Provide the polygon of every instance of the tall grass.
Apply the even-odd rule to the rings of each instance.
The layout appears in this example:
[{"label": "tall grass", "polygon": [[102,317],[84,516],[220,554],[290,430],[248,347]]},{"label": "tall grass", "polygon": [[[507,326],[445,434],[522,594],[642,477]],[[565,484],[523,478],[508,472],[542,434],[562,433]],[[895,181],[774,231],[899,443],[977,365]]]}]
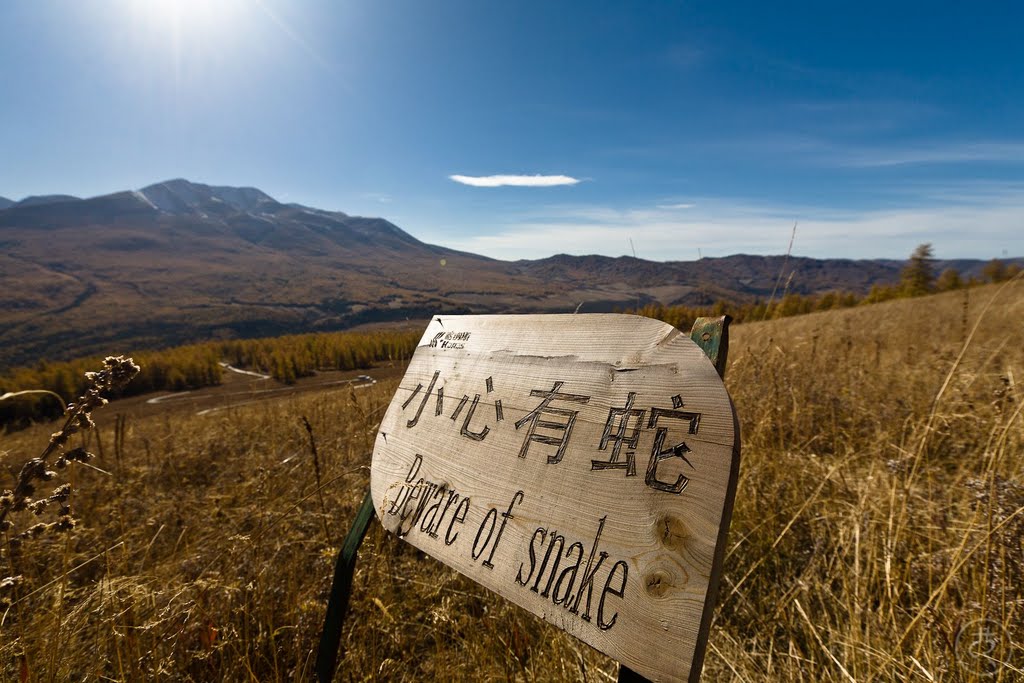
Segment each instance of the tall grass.
[{"label": "tall grass", "polygon": [[[741,330],[729,379],[743,422],[744,461],[718,622],[718,639],[708,667],[724,675],[734,667],[748,680],[1020,680],[1024,644],[1024,487],[1022,399],[1024,284],[1014,282],[997,296],[995,287],[972,291],[966,304],[962,294],[888,303],[834,314],[816,315]],[[990,661],[976,656],[964,628],[981,620],[998,627]]]},{"label": "tall grass", "polygon": [[[742,421],[743,461],[720,598],[705,667],[707,681],[1011,681],[1024,679],[1024,432],[1020,378],[1024,376],[1024,283],[1011,283],[997,295],[995,287],[887,303],[739,326],[734,331],[727,381]],[[91,680],[308,681],[338,543],[366,488],[375,427],[397,385],[391,380],[360,391],[336,390],[198,416],[124,417],[82,436],[99,469],[78,472],[76,505],[80,522],[68,545],[39,543],[15,607],[0,616],[0,679]],[[361,551],[338,680],[602,681],[615,679],[615,663],[431,560],[374,526]],[[21,464],[49,430],[34,428],[0,438],[0,453],[6,466]]]}]

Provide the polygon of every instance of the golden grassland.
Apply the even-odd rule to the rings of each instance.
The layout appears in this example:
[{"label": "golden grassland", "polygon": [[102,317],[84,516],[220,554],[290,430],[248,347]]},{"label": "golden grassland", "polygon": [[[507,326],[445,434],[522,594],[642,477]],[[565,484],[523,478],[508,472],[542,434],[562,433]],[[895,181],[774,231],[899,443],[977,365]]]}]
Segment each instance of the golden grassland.
[{"label": "golden grassland", "polygon": [[[1024,281],[735,327],[726,380],[742,423],[742,466],[719,601],[703,677],[709,681],[1024,681],[1024,390]],[[336,552],[368,484],[368,464],[376,427],[398,383],[393,379],[360,391],[341,389],[197,416],[177,412],[144,419],[120,414],[117,402],[96,412],[99,429],[83,433],[95,467],[71,467],[76,531],[25,542],[14,556],[5,547],[1,575],[20,574],[11,606],[0,614],[0,676],[5,680],[91,680],[295,681],[310,679]],[[614,681],[617,664],[518,608],[476,586],[373,525],[360,555],[337,680]],[[1,461],[10,468],[39,453],[53,427],[40,426],[0,437]],[[324,487],[319,497],[305,416],[312,428]]]}]

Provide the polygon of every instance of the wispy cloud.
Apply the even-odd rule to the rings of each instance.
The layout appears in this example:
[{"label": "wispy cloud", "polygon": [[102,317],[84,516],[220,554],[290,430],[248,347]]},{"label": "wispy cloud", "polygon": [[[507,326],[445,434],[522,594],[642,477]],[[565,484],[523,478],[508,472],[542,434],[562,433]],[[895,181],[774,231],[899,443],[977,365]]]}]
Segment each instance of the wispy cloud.
[{"label": "wispy cloud", "polygon": [[859,149],[848,150],[844,165],[867,168],[921,164],[992,163],[1024,163],[1024,142],[1012,141],[975,141],[977,142],[940,143],[903,148]]},{"label": "wispy cloud", "polygon": [[[990,139],[956,140],[925,139],[899,144],[857,143],[842,135],[784,133],[708,141],[688,148],[690,153],[717,154],[724,158],[735,159],[741,157],[758,162],[769,160],[784,166],[797,166],[833,169],[863,169],[869,171],[876,169],[897,168],[914,169],[941,165],[948,166],[985,164],[1024,165],[1024,139]],[[666,146],[613,150],[618,156],[642,156],[658,158],[681,154],[684,148]]]},{"label": "wispy cloud", "polygon": [[932,242],[940,258],[990,258],[1007,253],[1011,256],[1024,256],[1024,191],[1021,186],[1003,185],[990,188],[963,188],[959,196],[930,197],[931,202],[909,203],[884,209],[838,209],[802,205],[762,204],[724,198],[698,198],[694,207],[682,212],[660,206],[625,208],[602,206],[551,207],[495,225],[488,233],[459,238],[457,242],[442,234],[421,236],[426,240],[501,259],[542,258],[556,253],[626,255],[630,238],[639,257],[659,261],[697,259],[698,249],[705,255],[721,256],[738,253],[784,254],[794,220],[799,220],[794,253],[803,256],[861,258],[905,258],[919,243]]},{"label": "wispy cloud", "polygon": [[691,209],[697,206],[693,203],[672,203],[666,204],[658,205],[657,209],[670,210],[680,210]]},{"label": "wispy cloud", "polygon": [[497,187],[506,186],[529,187],[547,187],[567,185],[574,185],[580,182],[580,179],[564,175],[502,175],[480,176],[450,175],[450,179],[459,183],[475,187]]}]

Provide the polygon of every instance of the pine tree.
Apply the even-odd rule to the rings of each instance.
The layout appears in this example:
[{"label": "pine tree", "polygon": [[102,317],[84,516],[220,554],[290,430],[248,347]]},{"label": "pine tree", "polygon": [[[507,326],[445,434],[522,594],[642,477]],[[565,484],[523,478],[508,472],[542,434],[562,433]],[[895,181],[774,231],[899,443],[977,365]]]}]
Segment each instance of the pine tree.
[{"label": "pine tree", "polygon": [[925,243],[920,245],[915,249],[901,274],[901,293],[905,296],[920,296],[933,291],[935,279],[933,263],[933,251],[931,243]]}]

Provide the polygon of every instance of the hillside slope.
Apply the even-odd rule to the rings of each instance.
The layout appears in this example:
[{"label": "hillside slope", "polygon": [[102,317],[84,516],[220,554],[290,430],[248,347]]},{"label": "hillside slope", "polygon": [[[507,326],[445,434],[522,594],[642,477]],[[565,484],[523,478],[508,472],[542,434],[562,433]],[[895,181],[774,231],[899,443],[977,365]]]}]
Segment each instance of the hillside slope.
[{"label": "hillside slope", "polygon": [[[1020,378],[1024,376],[1024,281],[1000,289],[994,286],[736,326],[725,380],[741,423],[742,451],[737,493],[703,677],[706,681],[1012,681],[1024,665],[1024,435]],[[172,680],[267,680],[310,677],[338,548],[364,496],[377,424],[400,384],[395,374],[356,391],[347,383],[245,404],[275,383],[253,379],[232,408],[212,413],[185,394],[154,405],[135,397],[97,410],[96,468],[61,469],[49,487],[71,479],[77,528],[67,544],[44,537],[21,545],[19,572],[33,589],[20,592],[10,615],[18,624],[0,644],[2,680],[17,680],[23,655],[38,679],[69,680],[79,671],[98,671],[111,680],[143,680],[156,669]],[[362,546],[345,629],[346,647],[338,668],[351,680],[495,680],[560,681],[615,680],[617,665],[565,633],[417,551],[373,522]],[[40,453],[56,424],[41,424],[17,433],[0,433],[0,456],[10,467]],[[55,517],[53,505],[39,518],[28,509],[12,515],[15,533]],[[627,591],[644,591],[645,584],[630,573]],[[59,656],[52,656],[57,621],[63,644]]]}]

